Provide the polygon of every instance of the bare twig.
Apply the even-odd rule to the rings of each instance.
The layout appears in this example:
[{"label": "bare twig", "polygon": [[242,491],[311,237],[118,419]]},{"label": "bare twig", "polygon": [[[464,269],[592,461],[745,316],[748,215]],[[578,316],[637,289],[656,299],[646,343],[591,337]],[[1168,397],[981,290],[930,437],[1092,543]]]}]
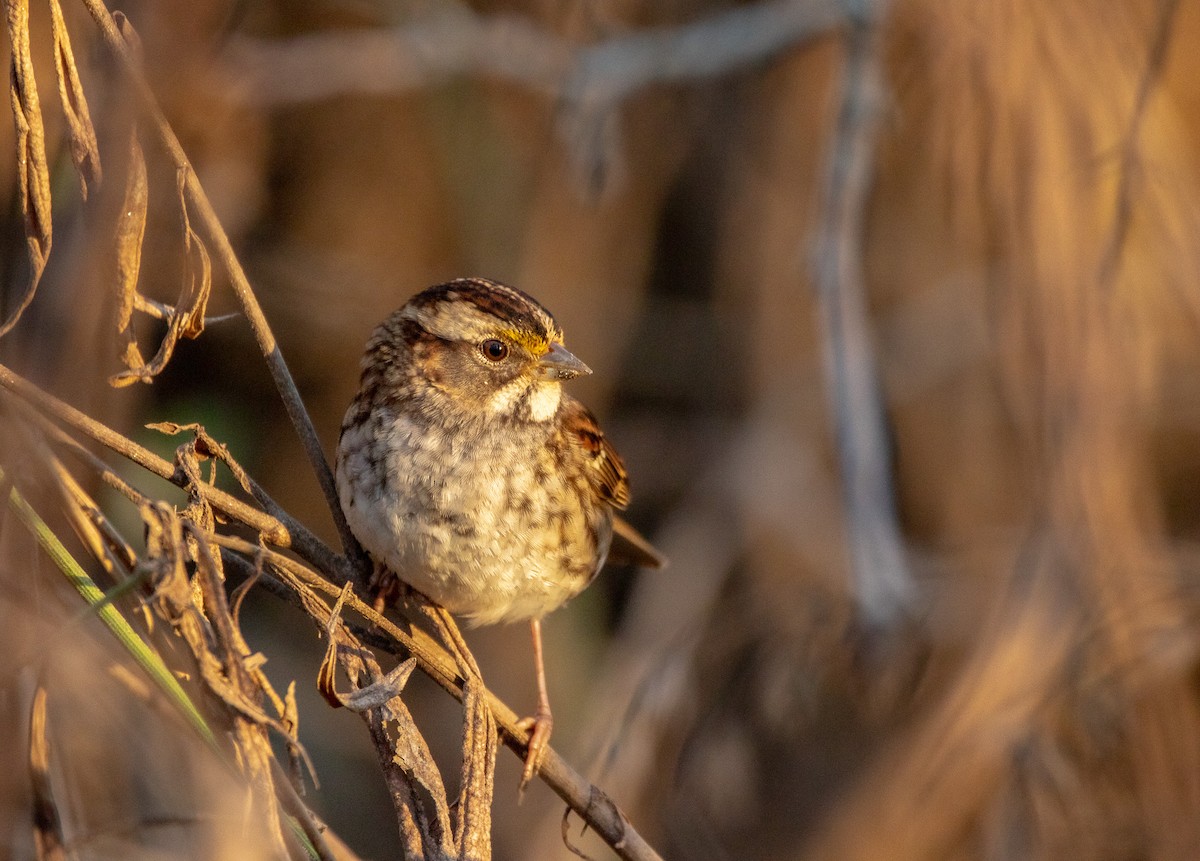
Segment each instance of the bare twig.
[{"label": "bare twig", "polygon": [[1165,67],[1172,37],[1175,32],[1174,24],[1180,0],[1158,0],[1159,12],[1157,26],[1147,54],[1146,68],[1140,80],[1127,128],[1121,144],[1119,177],[1111,232],[1100,262],[1099,283],[1103,286],[1112,285],[1132,226],[1135,184],[1141,163],[1139,137],[1151,97]]},{"label": "bare twig", "polygon": [[135,53],[126,41],[109,11],[101,0],[83,0],[99,28],[106,45],[121,63],[143,111],[182,178],[183,192],[196,217],[196,227],[210,246],[228,275],[291,421],[302,443],[323,492],[346,554],[355,564],[357,571],[366,572],[365,556],[349,529],[337,498],[333,477],[314,426],[305,409],[289,369],[284,361],[275,338],[228,238],[180,143],[166,119],[140,67]]},{"label": "bare twig", "polygon": [[319,861],[358,861],[358,856],[338,840],[335,851],[327,838],[336,836],[327,831],[303,802],[277,760],[272,760],[273,777],[276,791],[284,810],[297,821],[315,850]]},{"label": "bare twig", "polygon": [[863,269],[864,211],[870,187],[876,119],[881,87],[879,48],[874,21],[878,21],[881,3],[876,1],[873,13],[849,30],[841,90],[842,100],[831,144],[822,218],[818,227],[814,266],[824,341],[824,363],[827,395],[831,402],[843,480],[851,552],[859,602],[868,620],[886,624],[909,609],[916,598],[916,589],[907,566],[895,508],[895,494],[882,393],[868,326]]},{"label": "bare twig", "polygon": [[[0,387],[12,392],[53,418],[83,433],[160,477],[182,487],[186,485],[185,477],[172,464],[83,413],[48,394],[4,366],[0,365]],[[225,513],[262,533],[266,539],[277,546],[286,547],[292,545],[293,533],[278,520],[255,509],[225,492],[203,483],[198,490],[205,499]]]},{"label": "bare twig", "polygon": [[[300,583],[334,600],[342,598],[346,606],[376,628],[374,634],[355,632],[374,647],[404,657],[415,656],[420,667],[431,679],[461,702],[464,698],[465,681],[450,654],[426,632],[418,626],[407,632],[365,602],[293,559],[269,548],[263,548],[236,537],[215,534],[208,537],[215,544],[250,556],[260,552],[288,584]],[[552,749],[548,749],[538,774],[621,858],[637,861],[660,858],[605,792],[581,776]],[[523,759],[529,739],[528,732],[518,727],[519,718],[511,708],[485,689],[483,693],[506,745]]]},{"label": "bare twig", "polygon": [[[349,580],[349,569],[344,557],[338,555],[306,527],[288,514],[251,479],[247,480],[258,502],[269,510],[265,514],[224,491],[203,482],[197,484],[194,491],[223,513],[260,532],[265,539],[276,546],[293,548],[299,555],[339,582]],[[7,389],[46,415],[82,433],[162,478],[184,489],[189,487],[189,478],[174,465],[83,413],[50,395],[0,364],[0,388]],[[76,456],[87,458],[103,480],[135,502],[139,501],[124,482],[78,443],[56,435],[60,442],[69,445]]]}]

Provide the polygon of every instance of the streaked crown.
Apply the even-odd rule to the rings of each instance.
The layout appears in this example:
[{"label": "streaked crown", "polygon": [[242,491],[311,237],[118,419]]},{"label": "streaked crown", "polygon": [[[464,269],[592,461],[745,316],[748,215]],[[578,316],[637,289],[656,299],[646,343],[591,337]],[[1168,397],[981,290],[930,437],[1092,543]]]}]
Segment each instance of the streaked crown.
[{"label": "streaked crown", "polygon": [[402,310],[402,316],[415,322],[431,334],[447,340],[474,341],[500,334],[523,346],[534,356],[545,354],[554,342],[562,343],[563,333],[551,313],[528,294],[507,285],[481,278],[463,278],[429,288],[411,298]]}]

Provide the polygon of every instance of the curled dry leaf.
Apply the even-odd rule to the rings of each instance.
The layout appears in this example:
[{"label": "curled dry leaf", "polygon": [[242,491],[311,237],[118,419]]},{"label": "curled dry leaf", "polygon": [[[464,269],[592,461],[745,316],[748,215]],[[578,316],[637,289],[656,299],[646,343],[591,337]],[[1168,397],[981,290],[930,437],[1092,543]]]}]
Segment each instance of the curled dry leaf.
[{"label": "curled dry leaf", "polygon": [[32,301],[49,256],[52,236],[50,181],[46,157],[43,125],[30,48],[28,9],[27,0],[6,0],[7,24],[12,53],[10,93],[16,133],[17,167],[30,271],[29,283],[16,307],[0,326],[0,337],[9,332]]},{"label": "curled dry leaf", "polygon": [[[176,449],[176,464],[183,467],[189,475],[199,475],[198,463],[202,459],[211,459],[225,463],[244,491],[253,493],[249,476],[228,450],[228,447],[211,436],[202,425],[195,423],[181,424],[169,421],[165,422],[147,424],[146,428],[173,436],[186,431],[193,432],[193,439]],[[210,473],[209,484],[215,483],[215,473]]]},{"label": "curled dry leaf", "polygon": [[176,310],[181,316],[181,335],[190,339],[196,338],[203,332],[208,298],[211,294],[212,276],[211,257],[205,245],[191,225],[188,213],[185,187],[187,174],[181,169],[178,179],[179,198],[184,228],[184,242],[188,268],[185,278],[185,289]]},{"label": "curled dry leaf", "polygon": [[398,665],[380,680],[344,695],[336,691],[336,673],[339,644],[332,638],[318,673],[318,690],[332,707],[343,707],[358,713],[371,709],[384,709],[401,694],[416,664],[416,658],[410,658]]},{"label": "curled dry leaf", "polygon": [[357,713],[386,707],[390,701],[400,695],[416,664],[416,658],[410,658],[397,666],[382,679],[366,686],[357,688],[348,695],[342,695],[336,689],[336,675],[341,647],[355,648],[354,643],[345,643],[345,637],[340,635],[342,629],[341,614],[346,598],[353,587],[347,583],[330,613],[326,626],[328,646],[318,671],[317,688],[333,708],[344,707]]},{"label": "curled dry leaf", "polygon": [[123,202],[115,237],[117,305],[117,329],[124,342],[121,359],[128,371],[110,377],[110,384],[119,387],[141,380],[148,382],[151,378],[140,373],[145,364],[132,329],[132,319],[138,295],[137,291],[148,210],[148,189],[146,163],[136,128],[130,134],[128,165]]},{"label": "curled dry leaf", "polygon": [[[440,772],[424,739],[399,694],[416,664],[416,657],[411,657],[384,676],[373,655],[341,624],[341,611],[353,587],[346,583],[327,620],[326,631],[329,644],[318,674],[318,689],[331,705],[355,710],[367,723],[374,741],[397,814],[406,857],[455,858],[448,800]],[[357,690],[348,696],[340,695],[335,688],[336,671],[340,664]],[[416,787],[421,787],[433,802],[434,812],[432,821]],[[358,687],[364,677],[374,680],[365,686]]]},{"label": "curled dry leaf", "polygon": [[100,181],[102,173],[95,129],[91,120],[86,99],[79,76],[59,0],[50,0],[52,35],[59,96],[68,127],[71,156],[81,182],[81,193],[84,200],[88,197],[89,187],[97,185]]},{"label": "curled dry leaf", "polygon": [[[187,204],[186,183],[188,168],[183,166],[177,173],[177,189],[182,230],[184,266],[183,284],[178,301],[168,315],[168,330],[151,362],[131,366],[128,360],[140,358],[140,354],[131,351],[132,333],[126,333],[125,359],[128,369],[113,376],[109,384],[120,387],[135,382],[148,382],[165,368],[180,337],[197,338],[205,327],[205,312],[211,291],[212,275],[211,257],[205,245],[191,225]],[[130,312],[139,306],[136,290],[136,269],[131,280],[119,281],[122,304],[127,300],[131,303]],[[136,263],[140,269],[140,234],[136,243],[138,249]],[[143,210],[140,217],[144,231],[145,214]],[[136,211],[127,208],[126,213]]]}]

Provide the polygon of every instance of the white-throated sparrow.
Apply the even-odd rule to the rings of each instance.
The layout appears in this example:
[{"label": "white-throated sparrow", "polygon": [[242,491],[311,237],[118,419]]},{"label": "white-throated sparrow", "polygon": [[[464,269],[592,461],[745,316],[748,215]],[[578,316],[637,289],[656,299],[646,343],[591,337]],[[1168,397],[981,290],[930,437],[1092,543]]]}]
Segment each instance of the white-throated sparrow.
[{"label": "white-throated sparrow", "polygon": [[539,693],[536,715],[525,723],[531,733],[522,786],[535,774],[552,728],[541,653],[540,619],[586,588],[612,552],[635,564],[659,567],[663,558],[613,512],[628,504],[627,476],[621,460],[586,407],[562,391],[561,382],[592,371],[564,347],[562,330],[548,311],[526,293],[492,281],[472,277],[432,287],[416,295],[377,328],[366,346],[359,390],[344,418],[337,451],[336,478],[340,501],[352,531],[371,556],[407,584],[473,625],[531,620]]}]

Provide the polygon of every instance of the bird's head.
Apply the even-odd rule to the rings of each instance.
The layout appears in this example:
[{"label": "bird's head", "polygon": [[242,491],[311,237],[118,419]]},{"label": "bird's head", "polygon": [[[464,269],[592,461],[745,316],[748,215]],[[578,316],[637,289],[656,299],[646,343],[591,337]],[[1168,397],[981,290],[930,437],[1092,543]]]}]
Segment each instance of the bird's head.
[{"label": "bird's head", "polygon": [[544,422],[556,415],[561,398],[561,382],[592,371],[563,346],[563,332],[551,314],[531,296],[503,284],[471,277],[432,287],[412,297],[399,314],[420,331],[420,343],[413,348],[417,367],[431,387],[475,415],[523,421]]}]

